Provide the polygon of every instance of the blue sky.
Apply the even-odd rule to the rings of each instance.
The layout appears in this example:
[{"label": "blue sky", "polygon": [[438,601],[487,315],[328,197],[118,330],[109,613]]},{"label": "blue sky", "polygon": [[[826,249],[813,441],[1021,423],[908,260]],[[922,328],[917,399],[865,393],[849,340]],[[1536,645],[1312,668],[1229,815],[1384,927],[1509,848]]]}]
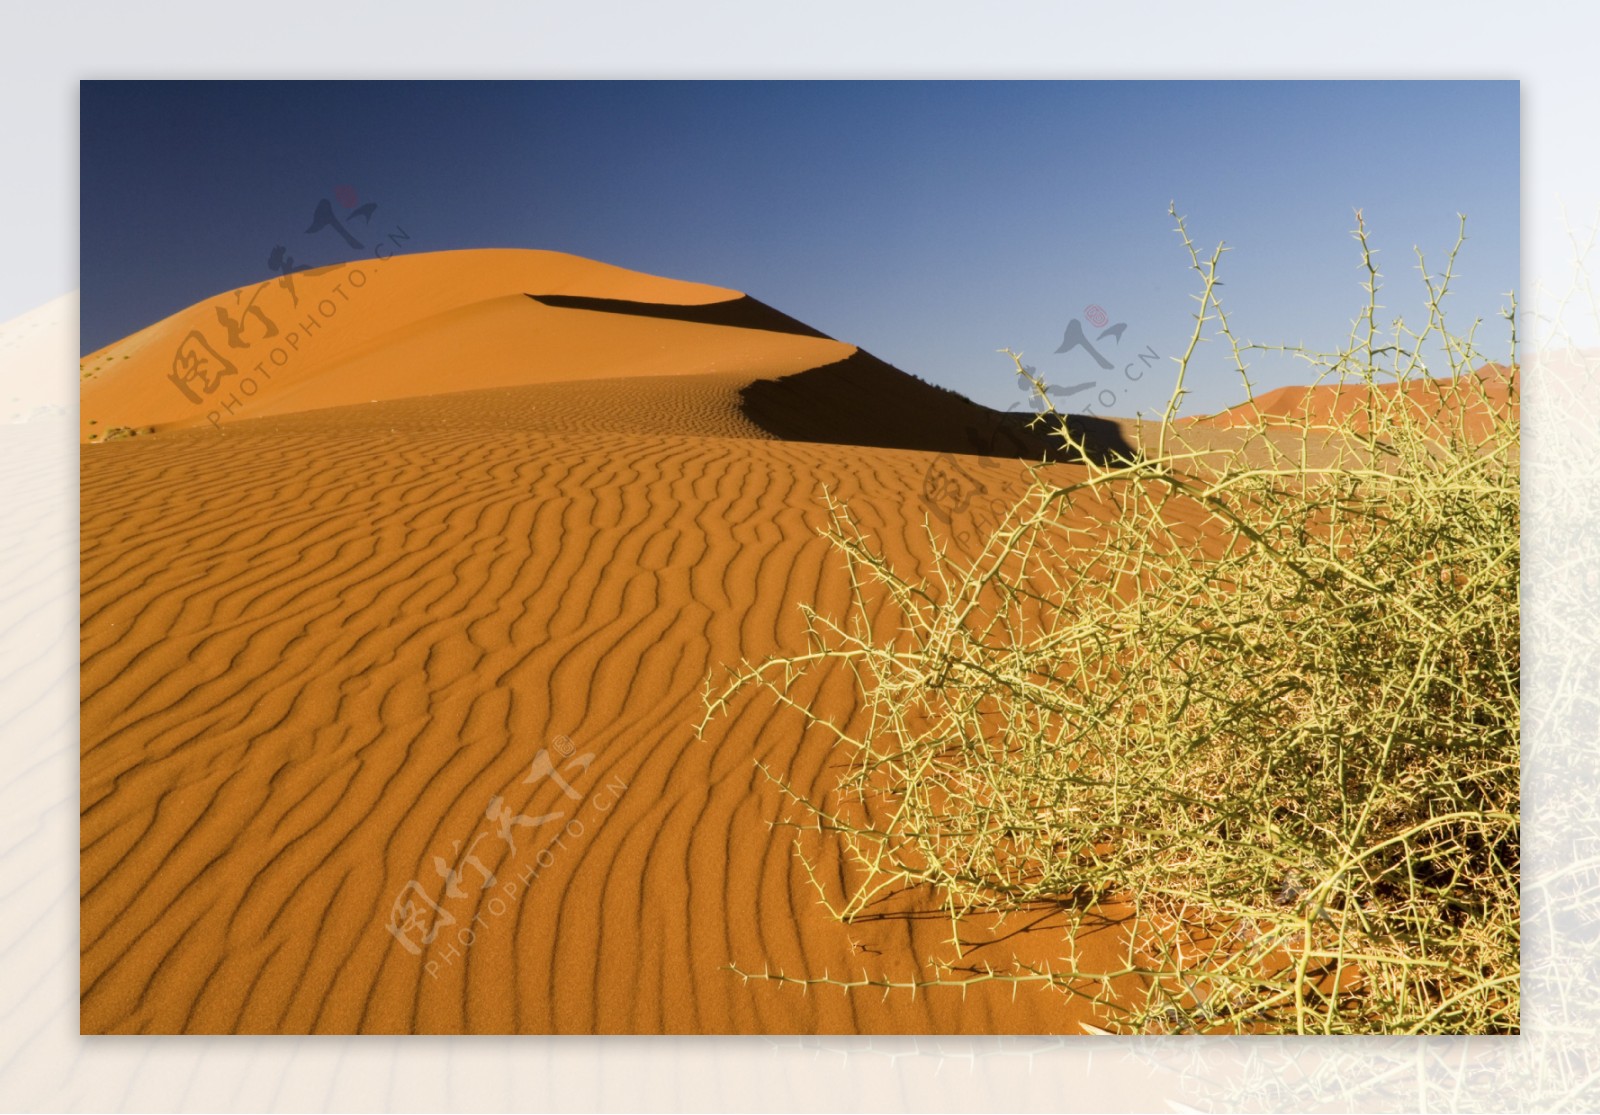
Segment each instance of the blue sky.
[{"label": "blue sky", "polygon": [[[269,276],[268,255],[279,244],[308,266],[361,256],[329,231],[305,234],[318,200],[342,196],[376,204],[374,224],[404,227],[414,251],[483,247],[554,248],[649,272],[736,288],[905,369],[1002,409],[1023,400],[999,347],[1019,348],[1051,383],[1096,383],[1066,406],[1108,391],[1102,414],[1159,410],[1170,388],[1171,360],[1186,344],[1198,286],[1166,209],[1174,200],[1202,248],[1226,240],[1223,297],[1236,331],[1254,341],[1336,346],[1362,304],[1360,256],[1348,234],[1361,207],[1386,269],[1385,316],[1423,314],[1413,244],[1440,268],[1464,212],[1469,222],[1452,304],[1462,326],[1479,316],[1487,355],[1504,356],[1504,293],[1518,286],[1519,88],[1515,82],[961,82],[85,82],[81,87],[82,351],[88,352],[211,294]],[[1209,344],[1192,369],[1187,412],[1221,409],[1242,393],[1221,345]],[[1127,330],[1098,345],[1116,370],[1102,371],[1084,350],[1055,355],[1068,323],[1094,304]],[[1304,377],[1291,362],[1262,360],[1254,370],[1266,388]],[[1162,363],[1134,383],[1119,369],[1152,349]]]}]

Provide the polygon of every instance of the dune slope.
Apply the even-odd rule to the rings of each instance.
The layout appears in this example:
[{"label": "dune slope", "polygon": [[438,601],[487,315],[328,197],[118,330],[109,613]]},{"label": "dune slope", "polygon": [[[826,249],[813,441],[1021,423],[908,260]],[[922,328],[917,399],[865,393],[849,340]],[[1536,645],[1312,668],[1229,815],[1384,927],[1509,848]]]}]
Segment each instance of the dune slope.
[{"label": "dune slope", "polygon": [[[1062,1032],[1091,1017],[1085,1004],[1024,988],[820,995],[730,971],[917,978],[932,957],[954,958],[949,923],[924,896],[906,896],[846,928],[829,917],[793,855],[783,800],[756,761],[803,791],[821,791],[837,776],[829,732],[793,712],[753,699],[702,741],[692,733],[705,683],[737,662],[805,648],[800,604],[841,615],[849,588],[842,564],[819,535],[824,486],[846,500],[892,559],[912,568],[930,556],[924,517],[950,546],[978,538],[973,519],[1019,493],[1027,478],[1020,462],[929,453],[971,451],[1000,418],[733,292],[652,278],[548,253],[447,253],[386,262],[367,282],[389,292],[335,318],[236,411],[214,424],[173,385],[173,346],[216,316],[207,302],[85,359],[84,441],[121,426],[138,433],[82,447],[81,1027],[85,1033],[725,1033]],[[1031,917],[965,926],[968,964],[1057,957],[1067,945],[1044,909]],[[851,678],[822,673],[804,697],[825,717],[856,716]],[[350,278],[333,271],[299,280],[302,301]],[[1078,946],[1115,966],[1116,928]]]},{"label": "dune slope", "polygon": [[[948,955],[949,923],[930,907],[891,909],[848,929],[829,918],[792,856],[780,795],[754,768],[758,759],[801,789],[820,790],[831,778],[829,733],[757,700],[702,742],[691,733],[705,679],[737,660],[803,649],[800,602],[843,613],[847,582],[818,530],[822,484],[844,496],[897,561],[926,558],[919,495],[932,455],[702,435],[542,431],[506,392],[389,403],[381,416],[332,411],[239,423],[225,440],[199,430],[92,447],[83,474],[82,1029],[86,1032],[1031,1032],[1068,1030],[1087,1011],[1055,995],[989,986],[970,993],[808,995],[726,970],[915,976],[928,956]],[[1042,912],[1036,925],[1009,924],[994,947],[1048,958],[1063,945]],[[848,718],[854,697],[849,677],[828,675],[813,698],[819,713]],[[1023,483],[1020,465],[974,464],[994,491]]]}]

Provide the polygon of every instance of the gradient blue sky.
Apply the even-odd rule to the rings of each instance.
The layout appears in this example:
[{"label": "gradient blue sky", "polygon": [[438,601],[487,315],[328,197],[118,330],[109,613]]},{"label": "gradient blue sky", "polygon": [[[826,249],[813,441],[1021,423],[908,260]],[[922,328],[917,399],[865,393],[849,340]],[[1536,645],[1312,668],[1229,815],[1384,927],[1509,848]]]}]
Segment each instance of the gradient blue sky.
[{"label": "gradient blue sky", "polygon": [[[1361,206],[1387,269],[1386,314],[1422,315],[1413,244],[1441,267],[1463,212],[1470,222],[1452,303],[1463,324],[1482,316],[1485,352],[1503,357],[1505,292],[1518,286],[1519,90],[1517,82],[84,82],[81,88],[81,344],[86,353],[207,296],[268,276],[267,255],[281,243],[304,265],[360,257],[329,232],[305,235],[316,203],[344,186],[376,207],[374,225],[406,229],[411,250],[525,246],[572,252],[635,269],[736,288],[905,369],[1002,409],[1022,400],[999,347],[1017,347],[1053,383],[1095,382],[1117,398],[1102,414],[1159,410],[1170,390],[1170,359],[1186,345],[1198,285],[1165,210],[1175,200],[1202,248],[1227,240],[1223,295],[1236,331],[1254,341],[1338,345],[1362,304],[1360,257],[1348,233]],[[1136,383],[1097,368],[1084,351],[1053,355],[1068,322],[1095,303],[1128,330],[1101,347],[1118,367],[1152,347],[1164,366]],[[1210,344],[1193,369],[1188,412],[1221,409],[1242,393],[1222,346]],[[1254,370],[1266,387],[1304,377],[1291,362],[1263,359]]]}]

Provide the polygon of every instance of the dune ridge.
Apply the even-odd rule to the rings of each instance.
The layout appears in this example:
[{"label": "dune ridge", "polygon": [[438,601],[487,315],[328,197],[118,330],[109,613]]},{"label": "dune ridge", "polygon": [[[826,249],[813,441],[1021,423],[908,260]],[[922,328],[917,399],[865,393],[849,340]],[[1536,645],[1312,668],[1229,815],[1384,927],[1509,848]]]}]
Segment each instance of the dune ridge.
[{"label": "dune ridge", "polygon": [[1286,386],[1265,392],[1254,399],[1215,414],[1182,419],[1182,424],[1226,430],[1250,426],[1282,427],[1310,423],[1315,426],[1347,428],[1358,433],[1368,428],[1364,410],[1372,400],[1392,401],[1400,392],[1419,415],[1444,416],[1462,413],[1467,419],[1469,432],[1477,422],[1484,432],[1489,428],[1488,415],[1519,412],[1517,368],[1491,362],[1463,375],[1458,383],[1446,378],[1416,378],[1401,385],[1393,381],[1377,383],[1373,389],[1358,381],[1321,383],[1311,386]]},{"label": "dune ridge", "polygon": [[[219,294],[83,358],[80,441],[102,440],[112,428],[145,433],[391,398],[433,395],[452,391],[631,375],[696,374],[737,369],[756,375],[793,371],[844,358],[853,348],[814,333],[780,332],[776,310],[755,323],[750,308],[761,305],[735,291],[630,272],[559,252],[508,251],[424,253],[301,272]],[[661,313],[702,309],[705,321],[609,312],[616,305],[653,306]]]}]

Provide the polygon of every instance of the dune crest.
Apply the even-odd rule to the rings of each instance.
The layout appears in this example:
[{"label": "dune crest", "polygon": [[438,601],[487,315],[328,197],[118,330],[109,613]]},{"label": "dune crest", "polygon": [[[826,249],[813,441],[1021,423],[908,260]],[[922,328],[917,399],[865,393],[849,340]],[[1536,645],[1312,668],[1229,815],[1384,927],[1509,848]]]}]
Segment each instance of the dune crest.
[{"label": "dune crest", "polygon": [[[561,253],[529,250],[477,250],[408,254],[273,277],[205,300],[82,359],[82,441],[102,440],[112,428],[138,432],[190,427],[372,401],[488,388],[632,375],[696,374],[737,369],[756,374],[783,374],[843,359],[853,348],[817,334],[771,328],[783,315],[752,316],[753,299],[724,288],[652,276]],[[608,312],[617,305],[654,307],[660,316]]]},{"label": "dune crest", "polygon": [[[1311,386],[1287,386],[1264,392],[1253,400],[1211,415],[1181,419],[1181,424],[1226,430],[1255,425],[1345,427],[1357,432],[1368,429],[1364,410],[1374,402],[1383,405],[1403,389],[1394,381],[1377,384],[1375,390],[1356,380],[1343,383],[1327,382]],[[1455,382],[1447,378],[1410,379],[1404,386],[1404,396],[1420,415],[1465,415],[1470,430],[1475,422],[1487,431],[1491,413],[1516,413],[1519,406],[1517,368],[1489,362]]]},{"label": "dune crest", "polygon": [[[1031,412],[999,412],[924,381],[737,291],[645,275],[559,252],[496,250],[416,254],[308,271],[219,294],[83,358],[80,439],[85,444],[195,427],[223,430],[237,421],[467,392],[518,390],[517,409],[539,407],[532,389],[549,389],[552,406],[588,411],[582,421],[603,425],[631,381],[676,432],[1035,459],[1060,457],[1060,441],[1030,427]],[[1122,433],[1111,423],[1095,436],[1117,444]],[[693,399],[697,422],[684,426],[685,400]]]}]

